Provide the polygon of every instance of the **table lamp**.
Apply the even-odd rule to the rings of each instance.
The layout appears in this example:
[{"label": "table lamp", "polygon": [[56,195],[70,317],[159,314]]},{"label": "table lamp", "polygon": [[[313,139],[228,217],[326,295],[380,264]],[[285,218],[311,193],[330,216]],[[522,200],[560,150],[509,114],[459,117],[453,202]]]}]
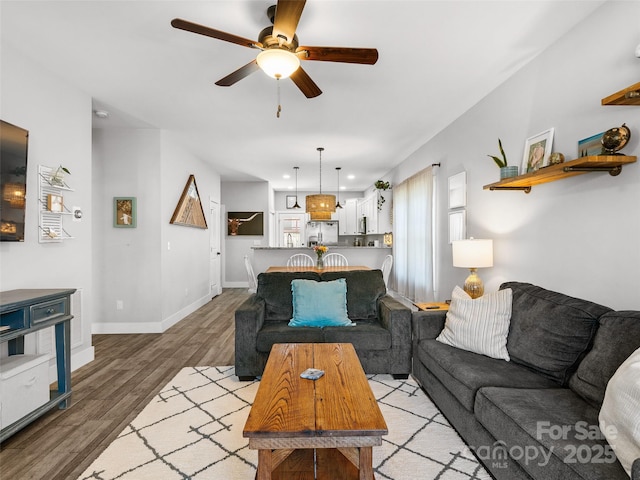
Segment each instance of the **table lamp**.
[{"label": "table lamp", "polygon": [[493,241],[490,239],[475,239],[472,237],[466,240],[453,241],[453,263],[454,267],[470,268],[470,274],[465,281],[464,286],[464,291],[472,298],[477,298],[482,296],[484,292],[484,286],[482,281],[477,274],[477,268],[493,267]]}]

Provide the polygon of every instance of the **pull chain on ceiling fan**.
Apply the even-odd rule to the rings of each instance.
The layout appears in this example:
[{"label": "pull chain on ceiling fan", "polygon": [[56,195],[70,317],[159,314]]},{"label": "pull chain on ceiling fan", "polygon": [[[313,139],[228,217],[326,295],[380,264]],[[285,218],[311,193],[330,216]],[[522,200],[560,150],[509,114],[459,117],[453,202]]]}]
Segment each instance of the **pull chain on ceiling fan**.
[{"label": "pull chain on ceiling fan", "polygon": [[172,20],[171,25],[175,28],[206,36],[242,46],[262,50],[254,60],[216,82],[220,86],[231,86],[256,71],[261,69],[268,75],[279,80],[289,77],[307,98],[313,98],[323,93],[300,65],[301,61],[324,61],[374,65],[378,58],[378,51],[374,48],[325,47],[313,46],[299,46],[296,31],[306,0],[278,0],[277,5],[269,7],[267,14],[273,24],[260,32],[257,42],[248,39],[178,18]]}]

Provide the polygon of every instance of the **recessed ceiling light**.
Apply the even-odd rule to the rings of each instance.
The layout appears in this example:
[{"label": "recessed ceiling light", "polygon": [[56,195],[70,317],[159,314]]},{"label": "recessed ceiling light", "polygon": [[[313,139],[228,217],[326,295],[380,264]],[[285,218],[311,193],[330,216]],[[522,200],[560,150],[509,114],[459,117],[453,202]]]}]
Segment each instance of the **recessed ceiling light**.
[{"label": "recessed ceiling light", "polygon": [[288,174],[284,174],[283,177],[285,179],[289,179],[290,177],[290,175]]},{"label": "recessed ceiling light", "polygon": [[94,113],[98,118],[105,119],[109,117],[109,112],[104,110],[95,110]]},{"label": "recessed ceiling light", "polygon": [[353,180],[355,177],[355,175],[351,174],[347,176],[348,179]]}]

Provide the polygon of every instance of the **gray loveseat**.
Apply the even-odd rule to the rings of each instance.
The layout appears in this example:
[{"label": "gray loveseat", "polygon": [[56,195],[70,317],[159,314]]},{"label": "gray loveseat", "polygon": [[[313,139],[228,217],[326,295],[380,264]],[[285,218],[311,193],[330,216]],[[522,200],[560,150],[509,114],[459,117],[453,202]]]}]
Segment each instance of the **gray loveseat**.
[{"label": "gray loveseat", "polygon": [[[387,294],[381,270],[359,270],[340,272],[276,272],[258,274],[257,291],[235,311],[235,373],[242,380],[248,380],[261,375],[272,346],[276,343],[353,343],[365,373],[388,373],[400,378],[407,378],[411,371],[411,310]],[[345,278],[347,286],[347,315],[356,326],[324,327],[292,327],[287,324],[293,315],[291,283],[292,279],[306,279],[318,281],[330,281],[339,278]]]},{"label": "gray loveseat", "polygon": [[[501,288],[511,288],[513,293],[511,321],[506,345],[512,361],[495,359],[453,347],[435,340],[445,325],[445,312],[414,312],[412,322],[414,339],[413,352],[413,375],[490,472],[499,480],[536,479],[561,480],[629,480],[627,475],[598,428],[598,416],[608,381],[625,359],[640,346],[640,311],[614,311],[606,307],[524,283],[507,282]],[[634,463],[633,480],[640,480],[640,459]]]}]

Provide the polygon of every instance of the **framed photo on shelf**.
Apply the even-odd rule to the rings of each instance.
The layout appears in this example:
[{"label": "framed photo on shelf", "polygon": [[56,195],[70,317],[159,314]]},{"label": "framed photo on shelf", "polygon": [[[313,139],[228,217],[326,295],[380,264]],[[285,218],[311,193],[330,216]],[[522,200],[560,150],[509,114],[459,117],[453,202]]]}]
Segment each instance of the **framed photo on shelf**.
[{"label": "framed photo on shelf", "polygon": [[117,228],[136,228],[137,222],[136,201],[136,197],[114,197],[113,209],[114,211],[113,226]]},{"label": "framed photo on shelf", "polygon": [[602,153],[603,147],[601,142],[605,132],[600,133],[581,140],[580,139],[578,143],[578,147],[579,157],[582,157],[595,155],[599,155]]},{"label": "framed photo on shelf", "polygon": [[528,138],[525,143],[521,173],[523,174],[533,172],[541,168],[549,165],[549,157],[551,153],[554,131],[553,127],[538,134]]},{"label": "framed photo on shelf", "polygon": [[463,208],[462,210],[460,210],[449,212],[449,245],[454,241],[460,240],[464,240],[466,237],[466,212]]},{"label": "framed photo on shelf", "polygon": [[466,206],[466,172],[461,172],[448,178],[448,195],[449,209],[452,209]]},{"label": "framed photo on shelf", "polygon": [[287,195],[286,198],[286,208],[289,209],[293,209],[295,204],[296,204],[296,196],[294,195]]},{"label": "framed photo on shelf", "polygon": [[64,211],[63,198],[62,196],[53,194],[47,194],[47,209],[52,212],[58,213],[62,213]]}]

